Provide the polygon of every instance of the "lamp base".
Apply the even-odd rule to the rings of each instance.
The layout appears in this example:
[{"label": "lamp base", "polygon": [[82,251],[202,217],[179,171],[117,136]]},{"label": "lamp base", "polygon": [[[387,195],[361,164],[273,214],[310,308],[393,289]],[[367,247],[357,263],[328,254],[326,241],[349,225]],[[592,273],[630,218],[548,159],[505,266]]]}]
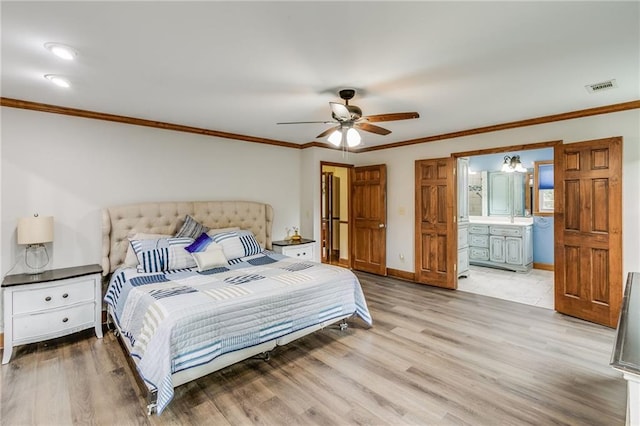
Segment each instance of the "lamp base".
[{"label": "lamp base", "polygon": [[45,268],[49,261],[49,257],[46,248],[43,244],[32,244],[28,245],[25,251],[25,264],[27,268],[27,274],[39,274],[43,272]]}]

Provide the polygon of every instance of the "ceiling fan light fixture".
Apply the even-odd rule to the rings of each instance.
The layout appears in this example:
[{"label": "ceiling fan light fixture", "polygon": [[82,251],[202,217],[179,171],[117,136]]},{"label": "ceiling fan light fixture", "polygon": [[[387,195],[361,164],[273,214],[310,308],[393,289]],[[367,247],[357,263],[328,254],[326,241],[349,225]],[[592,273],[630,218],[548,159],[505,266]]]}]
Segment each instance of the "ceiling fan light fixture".
[{"label": "ceiling fan light fixture", "polygon": [[328,137],[328,141],[332,144],[337,147],[341,145],[342,139],[342,133],[341,129],[338,129],[331,133],[332,134]]},{"label": "ceiling fan light fixture", "polygon": [[353,128],[349,128],[346,135],[347,143],[348,147],[353,147],[358,146],[361,142],[361,137],[357,130]]}]

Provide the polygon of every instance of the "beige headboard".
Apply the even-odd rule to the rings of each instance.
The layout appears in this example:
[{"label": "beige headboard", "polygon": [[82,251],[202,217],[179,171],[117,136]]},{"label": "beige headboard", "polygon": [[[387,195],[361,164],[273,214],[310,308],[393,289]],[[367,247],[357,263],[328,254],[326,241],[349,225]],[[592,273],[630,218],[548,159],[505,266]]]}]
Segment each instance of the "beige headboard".
[{"label": "beige headboard", "polygon": [[187,214],[209,228],[239,227],[253,232],[261,246],[271,250],[273,215],[273,210],[270,205],[262,203],[246,201],[197,201],[195,202],[164,202],[135,204],[112,207],[103,210],[102,229],[103,241],[102,250],[103,254],[102,261],[103,275],[107,275],[115,271],[117,267],[123,263],[129,244],[128,235],[138,232],[145,233],[168,234],[173,235],[180,229]]}]

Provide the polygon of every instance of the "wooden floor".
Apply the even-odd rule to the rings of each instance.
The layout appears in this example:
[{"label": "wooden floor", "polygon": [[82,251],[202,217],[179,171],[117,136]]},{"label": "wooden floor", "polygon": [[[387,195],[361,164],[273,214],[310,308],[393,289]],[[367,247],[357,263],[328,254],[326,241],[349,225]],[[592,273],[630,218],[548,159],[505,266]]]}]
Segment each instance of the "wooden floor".
[{"label": "wooden floor", "polygon": [[121,425],[129,424],[336,425],[358,424],[517,425],[522,424],[623,425],[626,406],[626,381],[608,365],[614,337],[614,330],[554,313],[549,310],[467,293],[444,290],[358,273],[375,323],[369,330],[357,319],[346,332],[328,328],[274,351],[271,361],[248,360],[177,388],[174,399],[162,415],[147,417],[144,402],[120,347],[111,332],[100,341],[89,331],[54,341],[16,348],[11,363],[1,367],[1,424],[6,425],[37,424],[41,425],[86,424]]}]

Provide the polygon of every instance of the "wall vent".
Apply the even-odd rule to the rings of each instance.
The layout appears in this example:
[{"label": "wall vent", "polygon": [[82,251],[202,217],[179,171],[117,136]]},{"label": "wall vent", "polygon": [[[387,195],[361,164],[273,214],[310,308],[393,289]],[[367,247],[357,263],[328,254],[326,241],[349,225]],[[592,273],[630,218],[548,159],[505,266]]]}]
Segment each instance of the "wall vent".
[{"label": "wall vent", "polygon": [[606,81],[593,84],[586,85],[585,87],[589,93],[594,93],[615,88],[617,88],[618,87],[615,79],[611,79]]}]

